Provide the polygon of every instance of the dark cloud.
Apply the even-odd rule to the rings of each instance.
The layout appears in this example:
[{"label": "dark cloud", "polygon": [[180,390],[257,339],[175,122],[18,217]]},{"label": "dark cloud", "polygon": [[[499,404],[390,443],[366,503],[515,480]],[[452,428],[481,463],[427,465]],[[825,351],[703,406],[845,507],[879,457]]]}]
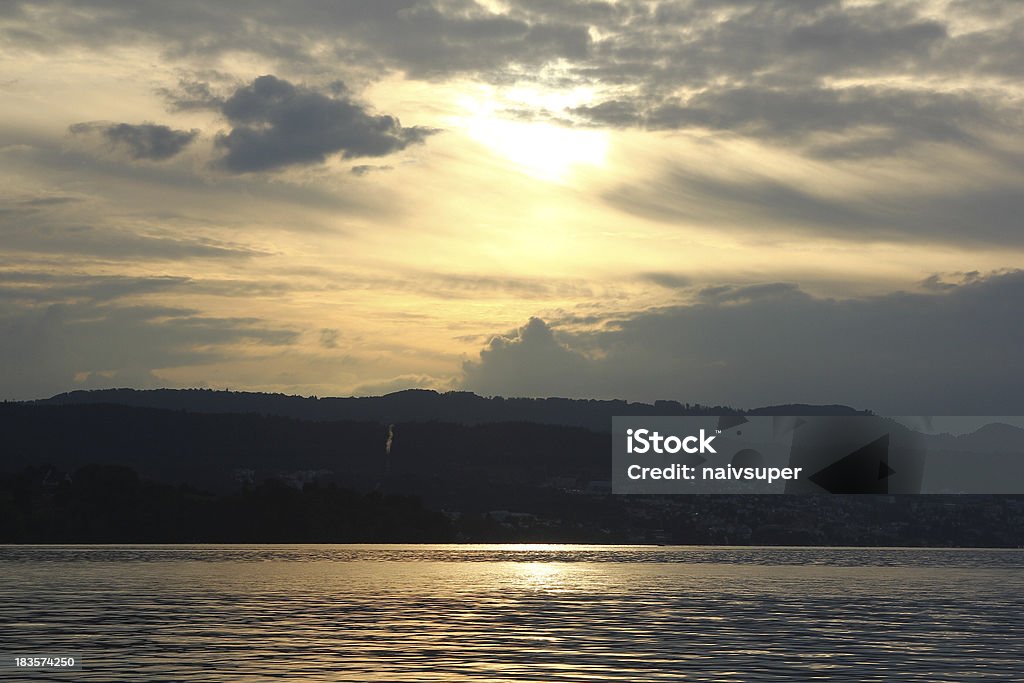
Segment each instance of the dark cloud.
[{"label": "dark cloud", "polygon": [[23,206],[34,207],[45,207],[79,203],[85,200],[82,197],[67,195],[48,195],[23,199],[17,203]]},{"label": "dark cloud", "polygon": [[[868,86],[829,88],[738,86],[706,89],[687,98],[657,101],[644,110],[635,102],[612,100],[596,105],[573,108],[569,112],[593,123],[610,126],[640,126],[655,130],[673,129],[710,130],[783,143],[801,148],[818,158],[840,158],[890,155],[912,144],[934,142],[973,146],[982,145],[983,135],[1011,133],[1022,123],[1019,110],[1008,103],[988,101],[966,93],[941,93]],[[844,134],[837,142],[835,134]]]},{"label": "dark cloud", "polygon": [[329,349],[333,349],[338,347],[338,342],[340,338],[340,332],[338,329],[328,328],[324,328],[320,330],[320,335],[319,342],[322,347]]},{"label": "dark cloud", "polygon": [[966,2],[953,1],[947,9],[952,16],[960,16],[974,24],[979,19],[989,20],[989,25],[984,28],[973,28],[946,42],[943,50],[934,57],[933,63],[936,69],[959,74],[968,73],[979,76],[992,76],[1019,79],[1024,73],[1024,61],[1021,56],[1024,43],[1024,16],[1020,3],[1012,0],[1005,2],[998,1],[970,0]]},{"label": "dark cloud", "polygon": [[464,387],[481,393],[544,396],[617,397],[635,400],[669,399],[746,407],[778,403],[844,403],[894,414],[1010,414],[1024,410],[1024,359],[1019,352],[1024,342],[1024,270],[986,276],[973,273],[924,291],[845,299],[817,298],[788,283],[770,283],[754,287],[725,286],[705,289],[694,304],[657,309],[607,321],[596,332],[558,335],[545,323],[535,318],[517,333],[495,338],[465,370]]},{"label": "dark cloud", "polygon": [[719,304],[758,301],[798,298],[802,299],[810,296],[800,290],[799,286],[794,283],[777,282],[742,286],[722,285],[706,287],[698,291],[698,296],[701,301]]},{"label": "dark cloud", "polygon": [[[466,3],[473,13],[469,16],[458,16],[427,8],[406,15],[409,19],[396,26],[398,34],[380,36],[382,44],[388,46],[390,54],[413,76],[428,78],[467,72],[475,73],[488,80],[507,80],[508,76],[500,72],[513,65],[525,69],[544,65],[559,60],[578,60],[588,56],[591,40],[587,26],[544,19],[530,22],[490,14],[474,3]],[[436,40],[427,41],[413,34],[424,30]],[[385,31],[392,27],[382,26]]]},{"label": "dark cloud", "polygon": [[584,105],[570,109],[569,112],[593,123],[613,127],[630,127],[640,125],[644,118],[638,104],[630,101],[616,100],[608,100],[595,105]]},{"label": "dark cloud", "polygon": [[94,256],[109,260],[127,260],[143,258],[151,260],[212,259],[242,259],[267,254],[240,244],[206,238],[185,236],[158,230],[147,233],[86,224],[72,225],[56,225],[40,220],[25,221],[26,214],[22,213],[6,216],[0,213],[0,246],[8,253],[22,252],[44,254],[63,254],[69,256]]},{"label": "dark cloud", "polygon": [[77,274],[19,270],[0,271],[0,293],[9,302],[25,304],[64,302],[108,302],[128,297],[179,289],[191,282],[190,278],[173,276],[141,277]]},{"label": "dark cloud", "polygon": [[221,111],[234,128],[217,136],[216,145],[224,151],[222,166],[234,172],[264,171],[295,164],[321,163],[330,155],[341,152],[342,158],[385,156],[422,142],[436,130],[420,127],[402,127],[397,117],[370,114],[365,107],[343,95],[331,96],[266,74],[240,88],[222,103]]},{"label": "dark cloud", "polygon": [[[1021,175],[1013,171],[981,188],[974,184],[936,183],[935,187],[896,183],[867,189],[850,189],[841,193],[823,193],[805,183],[751,173],[709,175],[703,170],[673,164],[645,182],[621,185],[605,192],[605,200],[622,211],[671,224],[695,222],[734,232],[756,234],[765,241],[802,239],[816,234],[849,241],[891,240],[901,242],[922,241],[980,248],[995,245],[1024,246],[1019,217],[1024,213],[1024,195],[1020,191]],[[959,167],[953,162],[940,156],[936,163],[944,162],[949,170]],[[964,178],[976,171],[968,165],[961,166]]]},{"label": "dark cloud", "polygon": [[377,0],[352,0],[342,3],[325,3],[318,0],[299,0],[286,6],[268,1],[247,3],[245,10],[199,0],[182,0],[171,5],[154,0],[134,2],[95,0],[87,3],[67,2],[45,3],[32,1],[9,3],[11,11],[0,29],[10,43],[31,50],[57,50],[78,44],[101,50],[112,45],[153,44],[175,59],[209,58],[229,53],[257,54],[288,65],[338,68],[338,64],[402,70],[414,77],[433,78],[463,73],[501,78],[500,72],[512,64],[531,70],[556,60],[585,58],[590,44],[588,28],[572,18],[538,17],[532,20],[496,14],[471,1]]},{"label": "dark cloud", "polygon": [[20,306],[122,302],[150,294],[169,293],[181,298],[211,295],[223,297],[278,297],[295,291],[295,284],[263,279],[243,280],[220,277],[209,279],[172,275],[150,276],[100,275],[74,272],[57,272],[23,269],[0,270],[0,294],[9,303]]},{"label": "dark cloud", "polygon": [[479,362],[466,362],[463,367],[465,387],[486,395],[498,394],[508,396],[564,396],[565,392],[576,393],[587,376],[592,374],[592,361],[558,341],[549,326],[540,318],[531,318],[526,325],[513,333],[493,337],[485,349],[481,351]]},{"label": "dark cloud", "polygon": [[149,123],[138,124],[118,123],[113,124],[92,122],[75,124],[69,127],[72,133],[98,132],[114,146],[124,149],[132,159],[160,161],[168,159],[178,154],[196,138],[200,132],[196,129],[188,130],[175,130],[168,126]]},{"label": "dark cloud", "polygon": [[[486,79],[505,79],[512,68],[523,78],[539,77],[538,67],[558,63],[568,79],[629,83],[640,73],[647,91],[709,82],[792,79],[807,80],[870,72],[935,75],[950,67],[977,73],[1021,69],[1006,57],[1020,54],[1019,35],[1021,15],[1020,3],[952,2],[944,15],[936,13],[928,1],[852,5],[835,0],[792,2],[788,0],[709,0],[654,3],[636,0],[614,2],[511,0],[497,13],[472,0],[355,0],[339,4],[300,0],[283,5],[266,1],[248,2],[244,10],[195,0],[184,0],[168,5],[155,0],[68,2],[7,2],[0,27],[12,44],[35,50],[55,50],[78,44],[98,48],[124,44],[155,44],[173,58],[202,57],[241,52],[257,54],[301,67],[350,64],[401,70],[413,77],[433,78],[470,73]],[[967,28],[950,29],[950,21],[963,20]]]},{"label": "dark cloud", "polygon": [[985,123],[996,123],[986,119],[986,113],[975,99],[958,95],[912,92],[873,87],[796,89],[788,88],[736,87],[707,91],[682,102],[662,104],[648,113],[647,125],[652,128],[700,127],[749,134],[760,137],[789,138],[819,131],[843,131],[851,128],[879,126],[904,129],[925,138],[939,140],[962,139],[963,131],[953,122],[973,119]]},{"label": "dark cloud", "polygon": [[[406,210],[385,187],[377,187],[372,194],[358,184],[285,183],[268,174],[220,175],[215,182],[189,165],[160,163],[126,164],[123,160],[14,128],[0,126],[0,149],[6,170],[17,172],[30,186],[51,188],[54,195],[73,196],[82,191],[83,184],[91,190],[90,202],[60,215],[56,211],[46,214],[51,219],[41,223],[43,204],[26,205],[21,196],[8,197],[0,190],[0,219],[6,213],[17,213],[23,222],[12,226],[17,230],[28,229],[31,221],[43,240],[54,222],[70,228],[86,225],[102,226],[111,222],[110,205],[135,208],[137,216],[150,225],[157,223],[167,228],[168,237],[181,239],[183,226],[171,224],[184,217],[188,227],[194,227],[194,217],[200,215],[206,224],[231,225],[243,220],[258,223],[284,204],[291,205],[293,212],[313,208],[372,216],[379,219]],[[316,223],[310,220],[276,224],[284,228],[316,230]],[[33,220],[28,222],[29,209],[38,209]],[[51,202],[49,208],[56,210],[58,202]]]},{"label": "dark cloud", "polygon": [[172,111],[185,111],[220,108],[225,98],[215,93],[209,82],[184,79],[180,79],[176,89],[166,88],[160,88],[156,91],[167,100]]},{"label": "dark cloud", "polygon": [[[602,35],[588,59],[574,66],[579,77],[617,86],[608,99],[568,110],[583,124],[661,130],[706,130],[763,140],[828,160],[892,156],[924,143],[941,143],[969,148],[990,147],[994,156],[1000,144],[987,138],[996,133],[1018,138],[1024,127],[1015,92],[996,82],[970,82],[970,75],[1018,78],[1024,71],[1024,6],[1001,5],[1004,23],[979,21],[986,13],[980,5],[976,15],[964,4],[956,17],[940,18],[924,2],[892,3],[852,6],[837,2],[662,2],[652,13],[640,3],[622,3],[614,25],[595,25]],[[534,3],[521,3],[535,19],[545,11]]]},{"label": "dark cloud", "polygon": [[878,22],[880,15],[885,16],[886,9],[873,8],[869,10],[857,10],[827,14],[810,23],[795,26],[786,34],[785,47],[795,52],[809,52],[821,58],[830,59],[847,66],[852,62],[863,64],[868,60],[879,62],[891,61],[894,57],[906,59],[918,58],[949,37],[946,26],[935,20],[919,20],[904,12],[888,10],[890,22]]},{"label": "dark cloud", "polygon": [[673,273],[661,272],[654,272],[650,273],[645,273],[641,275],[642,279],[669,289],[677,289],[689,287],[691,284],[691,279],[685,276]]},{"label": "dark cloud", "polygon": [[350,173],[358,177],[364,176],[372,172],[393,170],[393,167],[386,165],[357,165],[350,168]]},{"label": "dark cloud", "polygon": [[[608,70],[640,57],[675,58],[671,65],[687,67],[658,69],[654,78],[679,85],[692,85],[715,80],[721,83],[795,83],[821,82],[830,78],[914,73],[925,77],[945,72],[944,55],[960,46],[965,39],[983,34],[1001,46],[1003,27],[994,23],[980,24],[973,12],[960,17],[938,15],[928,0],[896,3],[881,2],[859,5],[832,0],[793,3],[786,0],[769,0],[750,2],[661,3],[653,16],[646,17],[640,9],[624,31],[613,32],[605,46]],[[971,70],[984,69],[985,58],[980,54],[960,67]],[[965,19],[971,28],[953,27],[953,19]],[[649,30],[651,38],[645,41],[638,35],[641,28]]]},{"label": "dark cloud", "polygon": [[160,368],[212,364],[235,357],[227,346],[241,342],[271,347],[289,346],[299,337],[294,330],[273,326],[254,318],[221,318],[204,316],[193,310],[158,306],[122,306],[99,303],[59,304],[25,309],[0,306],[0,382],[5,398],[37,398],[80,386],[146,386],[164,382],[156,378]]},{"label": "dark cloud", "polygon": [[759,2],[663,2],[653,9],[647,3],[622,3],[614,19],[594,23],[602,38],[593,46],[593,56],[579,71],[604,82],[641,86],[638,92],[651,96],[676,90],[754,84],[812,83],[828,78],[932,68],[934,56],[950,39],[946,24],[929,17],[924,3],[880,4],[858,7],[834,1],[792,3],[785,0],[767,0]]},{"label": "dark cloud", "polygon": [[[13,2],[0,24],[12,44],[39,51],[83,44],[95,49],[124,44],[152,44],[173,60],[245,52],[272,59],[282,73],[321,75],[341,69],[365,83],[388,71],[399,71],[411,78],[435,79],[468,76],[492,82],[540,81],[549,86],[599,85],[613,93],[607,101],[574,109],[575,116],[590,124],[668,129],[702,127],[754,137],[803,142],[806,132],[859,130],[860,142],[808,145],[815,154],[832,157],[883,156],[923,140],[975,145],[978,125],[1009,126],[1018,136],[1022,127],[1015,95],[1004,83],[975,77],[1019,78],[1024,72],[1024,8],[1020,3],[952,2],[943,14],[924,0],[895,3],[852,4],[831,0],[809,2],[716,0],[649,3],[635,0],[617,2],[510,0],[499,13],[470,0],[362,0],[337,4],[308,0],[287,3],[251,2],[244,10],[192,0],[173,3],[96,0],[86,3]],[[174,109],[219,106],[225,99],[201,81],[184,80],[172,98]],[[238,165],[259,168],[278,155],[269,150],[251,160],[239,151]],[[345,145],[326,151],[309,142],[301,161],[350,148]],[[237,142],[247,148],[255,144],[245,127]],[[270,148],[273,139],[256,141]]]}]

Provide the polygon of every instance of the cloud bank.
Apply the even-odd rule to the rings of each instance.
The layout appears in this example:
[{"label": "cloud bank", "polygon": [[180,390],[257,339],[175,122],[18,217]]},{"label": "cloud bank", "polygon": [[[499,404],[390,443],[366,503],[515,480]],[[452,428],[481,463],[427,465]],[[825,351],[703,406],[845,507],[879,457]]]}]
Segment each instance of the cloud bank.
[{"label": "cloud bank", "polygon": [[348,97],[343,88],[338,95],[332,96],[265,74],[239,88],[220,104],[220,110],[233,127],[229,132],[218,135],[214,144],[225,153],[220,163],[228,170],[239,173],[269,170],[295,164],[322,163],[331,154],[340,153],[343,158],[382,157],[421,142],[437,131],[421,127],[402,127],[397,118],[386,115],[374,115]]},{"label": "cloud bank", "polygon": [[494,337],[476,360],[465,362],[463,386],[477,393],[583,397],[625,397],[637,400],[668,399],[745,407],[785,403],[843,403],[891,414],[1014,414],[1024,409],[1019,380],[1024,374],[1024,318],[1017,314],[1024,304],[1024,270],[986,276],[970,274],[953,283],[929,278],[923,291],[846,299],[814,297],[792,283],[705,287],[689,305],[658,308],[607,321],[593,332],[558,332],[557,323],[574,323],[570,318],[548,324],[536,317],[514,333]]},{"label": "cloud bank", "polygon": [[77,134],[92,132],[98,132],[113,146],[124,149],[133,160],[143,160],[162,161],[177,155],[197,137],[200,131],[196,129],[188,130],[176,130],[168,126],[149,123],[137,124],[121,123],[111,124],[91,122],[73,124],[70,128],[71,132]]}]

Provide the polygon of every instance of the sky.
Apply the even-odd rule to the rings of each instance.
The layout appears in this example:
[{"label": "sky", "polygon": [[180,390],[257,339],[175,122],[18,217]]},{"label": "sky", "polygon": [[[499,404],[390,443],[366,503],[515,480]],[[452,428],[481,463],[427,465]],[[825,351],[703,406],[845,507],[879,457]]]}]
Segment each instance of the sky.
[{"label": "sky", "polygon": [[1024,90],[1024,4],[1012,0],[856,1],[715,0],[594,2],[411,0],[249,2],[61,1],[0,3],[0,399],[26,399],[101,387],[203,387],[313,395],[373,395],[413,387],[506,395],[675,400],[746,407],[784,403],[841,403],[898,414],[1010,414],[1024,410]]}]

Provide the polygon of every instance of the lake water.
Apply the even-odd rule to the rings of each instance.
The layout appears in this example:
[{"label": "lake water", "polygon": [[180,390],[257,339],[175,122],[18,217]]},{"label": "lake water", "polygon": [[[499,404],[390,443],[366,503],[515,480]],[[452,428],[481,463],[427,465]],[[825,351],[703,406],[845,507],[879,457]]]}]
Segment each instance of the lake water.
[{"label": "lake water", "polygon": [[1024,681],[1024,551],[985,550],[686,548],[591,546],[435,546],[0,546],[0,649],[6,660],[17,654],[77,654],[84,664],[80,672],[0,672],[0,679],[34,681],[657,681]]}]

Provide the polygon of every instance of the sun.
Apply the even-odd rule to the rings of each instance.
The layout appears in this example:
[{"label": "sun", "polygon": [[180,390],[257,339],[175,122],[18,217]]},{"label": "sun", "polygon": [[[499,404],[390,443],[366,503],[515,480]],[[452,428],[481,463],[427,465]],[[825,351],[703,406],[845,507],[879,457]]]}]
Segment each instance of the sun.
[{"label": "sun", "polygon": [[553,182],[564,182],[576,167],[583,165],[603,167],[608,151],[608,136],[605,131],[570,127],[544,121],[523,121],[506,118],[496,107],[472,103],[468,116],[462,117],[460,125],[469,136],[510,162],[523,173],[538,179]]}]

